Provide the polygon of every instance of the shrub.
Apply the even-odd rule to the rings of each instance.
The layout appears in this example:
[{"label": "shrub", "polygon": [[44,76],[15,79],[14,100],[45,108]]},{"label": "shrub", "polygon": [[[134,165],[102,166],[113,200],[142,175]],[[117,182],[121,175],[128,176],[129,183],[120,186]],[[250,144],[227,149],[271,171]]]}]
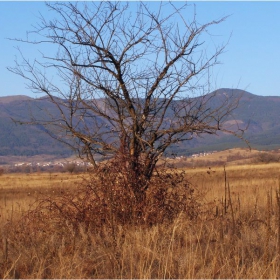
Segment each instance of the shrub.
[{"label": "shrub", "polygon": [[64,166],[65,171],[66,171],[72,174],[75,170],[76,168],[76,164],[72,162],[68,163]]},{"label": "shrub", "polygon": [[279,155],[267,152],[263,152],[259,154],[256,159],[257,162],[265,163],[278,162],[279,162]]},{"label": "shrub", "polygon": [[[116,169],[107,166],[92,174],[91,179],[85,182],[75,194],[69,194],[65,193],[58,197],[54,198],[46,198],[42,200],[34,211],[29,213],[29,217],[34,217],[40,220],[49,219],[56,222],[60,228],[70,225],[77,229],[82,223],[86,228],[99,229],[105,226],[113,227],[113,226],[130,224],[152,225],[164,223],[173,221],[180,213],[184,213],[189,219],[194,219],[198,216],[199,212],[198,194],[185,178],[184,172],[175,171],[169,172],[161,170],[153,177],[148,190],[142,203],[138,204],[133,192],[126,181],[126,177]],[[114,163],[110,164],[114,166],[119,166]]]}]

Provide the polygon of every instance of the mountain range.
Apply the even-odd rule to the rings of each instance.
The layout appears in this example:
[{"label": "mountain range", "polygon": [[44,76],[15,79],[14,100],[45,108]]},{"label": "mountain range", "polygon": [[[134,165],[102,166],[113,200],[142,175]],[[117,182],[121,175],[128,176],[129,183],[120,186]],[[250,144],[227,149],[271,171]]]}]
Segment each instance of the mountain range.
[{"label": "mountain range", "polygon": [[[0,156],[14,155],[19,156],[29,156],[43,154],[55,155],[63,157],[68,156],[74,153],[66,146],[50,137],[45,131],[44,127],[40,125],[21,125],[13,120],[27,121],[30,117],[31,113],[38,118],[43,119],[49,117],[44,114],[44,108],[55,113],[53,106],[43,98],[39,99],[35,99],[26,96],[19,95],[13,96],[0,97]],[[280,97],[274,96],[258,96],[248,92],[237,89],[220,89],[215,92],[217,98],[226,94],[232,94],[232,96],[241,96],[238,107],[228,118],[228,124],[237,123],[243,126],[248,126],[244,134],[245,139],[249,141],[251,148],[262,150],[271,150],[280,148]],[[219,135],[206,135],[180,144],[171,148],[169,152],[181,155],[187,155],[200,152],[217,151],[231,148],[248,146],[245,142],[235,137],[225,134],[220,133]]]}]

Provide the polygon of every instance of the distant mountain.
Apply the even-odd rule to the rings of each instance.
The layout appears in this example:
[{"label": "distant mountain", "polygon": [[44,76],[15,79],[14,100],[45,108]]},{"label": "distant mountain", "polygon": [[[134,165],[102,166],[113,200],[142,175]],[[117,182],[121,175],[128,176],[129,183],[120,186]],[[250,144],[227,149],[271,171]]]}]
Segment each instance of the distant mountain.
[{"label": "distant mountain", "polygon": [[14,96],[0,97],[0,156],[8,155],[27,156],[42,154],[58,155],[62,157],[70,155],[74,153],[67,147],[61,143],[55,140],[45,133],[44,127],[39,125],[22,125],[14,121],[29,121],[31,113],[42,120],[47,117],[45,114],[45,109],[49,111],[54,111],[53,105],[45,100],[40,100],[18,95],[19,96]]},{"label": "distant mountain", "polygon": [[[57,113],[53,104],[46,98],[35,99],[25,96],[20,95],[12,96],[0,97],[0,155],[28,155],[47,154],[61,156],[69,156],[73,152],[66,146],[47,135],[43,126],[37,125],[21,125],[13,120],[29,121],[32,113],[38,119],[44,120],[49,117],[46,111],[54,115]],[[215,92],[215,98],[212,98],[213,106],[223,98],[232,95],[232,98],[240,97],[238,108],[228,117],[227,124],[229,128],[237,124],[243,128],[249,125],[244,135],[249,142],[252,148],[264,150],[276,149],[280,148],[280,97],[272,96],[258,96],[248,92],[236,89],[220,89]],[[180,144],[169,149],[169,153],[183,154],[184,155],[205,151],[222,150],[230,148],[247,146],[244,142],[235,137],[220,132],[219,135],[206,135]]]},{"label": "distant mountain", "polygon": [[[248,92],[237,89],[228,89],[224,88],[216,91],[214,100],[219,100],[219,96],[228,95],[234,97],[240,98],[238,107],[228,118],[228,125],[236,126],[237,122],[240,127],[241,128],[245,129],[244,138],[249,141],[251,148],[262,150],[280,149],[280,97],[274,96],[258,96]],[[180,148],[178,147],[177,152],[182,153],[183,151],[189,153],[206,151],[221,150],[238,147],[246,147],[246,143],[233,136],[223,134],[219,134],[218,136],[207,135],[203,138],[199,138],[194,141],[185,142]]]},{"label": "distant mountain", "polygon": [[6,96],[0,97],[0,103],[5,103],[3,104],[9,103],[15,101],[23,101],[32,100],[32,98],[27,96],[21,95],[15,95],[13,96]]}]

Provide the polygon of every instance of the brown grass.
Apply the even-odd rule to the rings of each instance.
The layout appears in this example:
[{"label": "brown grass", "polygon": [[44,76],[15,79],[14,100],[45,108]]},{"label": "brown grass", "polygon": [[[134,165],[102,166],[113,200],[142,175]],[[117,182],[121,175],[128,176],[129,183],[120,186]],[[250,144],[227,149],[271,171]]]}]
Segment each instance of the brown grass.
[{"label": "brown grass", "polygon": [[37,201],[41,198],[47,196],[54,197],[64,192],[74,191],[76,186],[84,180],[85,175],[72,175],[61,173],[34,173],[32,174],[2,174],[0,182],[0,219],[1,225],[6,220],[10,220],[17,215],[23,213],[27,210]]},{"label": "brown grass", "polygon": [[[77,223],[71,223],[69,219],[63,219],[58,215],[54,215],[48,206],[59,197],[74,197],[84,179],[70,174],[13,175],[5,174],[1,176],[1,210],[2,238],[0,248],[0,278],[149,278],[280,278],[279,240],[280,218],[279,187],[279,178],[280,164],[275,163],[261,165],[232,166],[226,167],[226,181],[224,167],[187,169],[186,175],[188,182],[195,190],[194,198],[197,204],[193,204],[197,213],[195,217],[190,218],[190,213],[183,212],[176,214],[176,218],[153,225],[120,224],[115,220],[108,226],[95,227],[86,225],[82,220]],[[40,201],[44,206],[26,212],[34,200],[42,198],[42,194],[46,198]],[[19,212],[24,215],[16,215],[17,207],[21,207]],[[13,204],[13,219],[10,211]]]},{"label": "brown grass", "polygon": [[217,152],[209,153],[205,155],[201,155],[197,157],[185,157],[169,158],[166,160],[160,160],[161,164],[167,163],[168,165],[180,167],[191,168],[204,167],[213,166],[232,165],[245,165],[271,163],[275,162],[279,164],[280,156],[280,150],[269,151],[265,151],[251,150],[247,148],[234,148],[236,149],[231,149]]}]

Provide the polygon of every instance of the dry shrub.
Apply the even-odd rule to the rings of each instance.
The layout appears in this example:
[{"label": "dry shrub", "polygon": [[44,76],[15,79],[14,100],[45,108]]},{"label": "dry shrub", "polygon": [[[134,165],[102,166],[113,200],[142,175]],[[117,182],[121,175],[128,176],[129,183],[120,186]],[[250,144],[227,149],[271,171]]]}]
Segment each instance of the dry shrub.
[{"label": "dry shrub", "polygon": [[129,185],[126,174],[119,172],[116,163],[114,162],[100,168],[98,172],[93,173],[90,180],[86,180],[75,193],[63,193],[55,198],[51,197],[47,197],[39,201],[35,210],[29,212],[26,218],[32,221],[36,219],[36,223],[39,229],[41,224],[43,225],[48,221],[62,228],[70,226],[77,229],[80,225],[84,225],[86,230],[91,229],[97,231],[105,226],[111,228],[121,225],[148,225],[148,226],[165,223],[170,223],[176,219],[180,213],[184,214],[186,218],[193,219],[197,218],[200,210],[200,195],[188,182],[183,171],[170,171],[162,170],[155,175],[152,179],[143,201],[137,201],[132,189]]},{"label": "dry shrub", "polygon": [[266,163],[279,162],[279,155],[277,154],[275,154],[271,152],[262,152],[255,158],[255,162],[258,163]]}]

